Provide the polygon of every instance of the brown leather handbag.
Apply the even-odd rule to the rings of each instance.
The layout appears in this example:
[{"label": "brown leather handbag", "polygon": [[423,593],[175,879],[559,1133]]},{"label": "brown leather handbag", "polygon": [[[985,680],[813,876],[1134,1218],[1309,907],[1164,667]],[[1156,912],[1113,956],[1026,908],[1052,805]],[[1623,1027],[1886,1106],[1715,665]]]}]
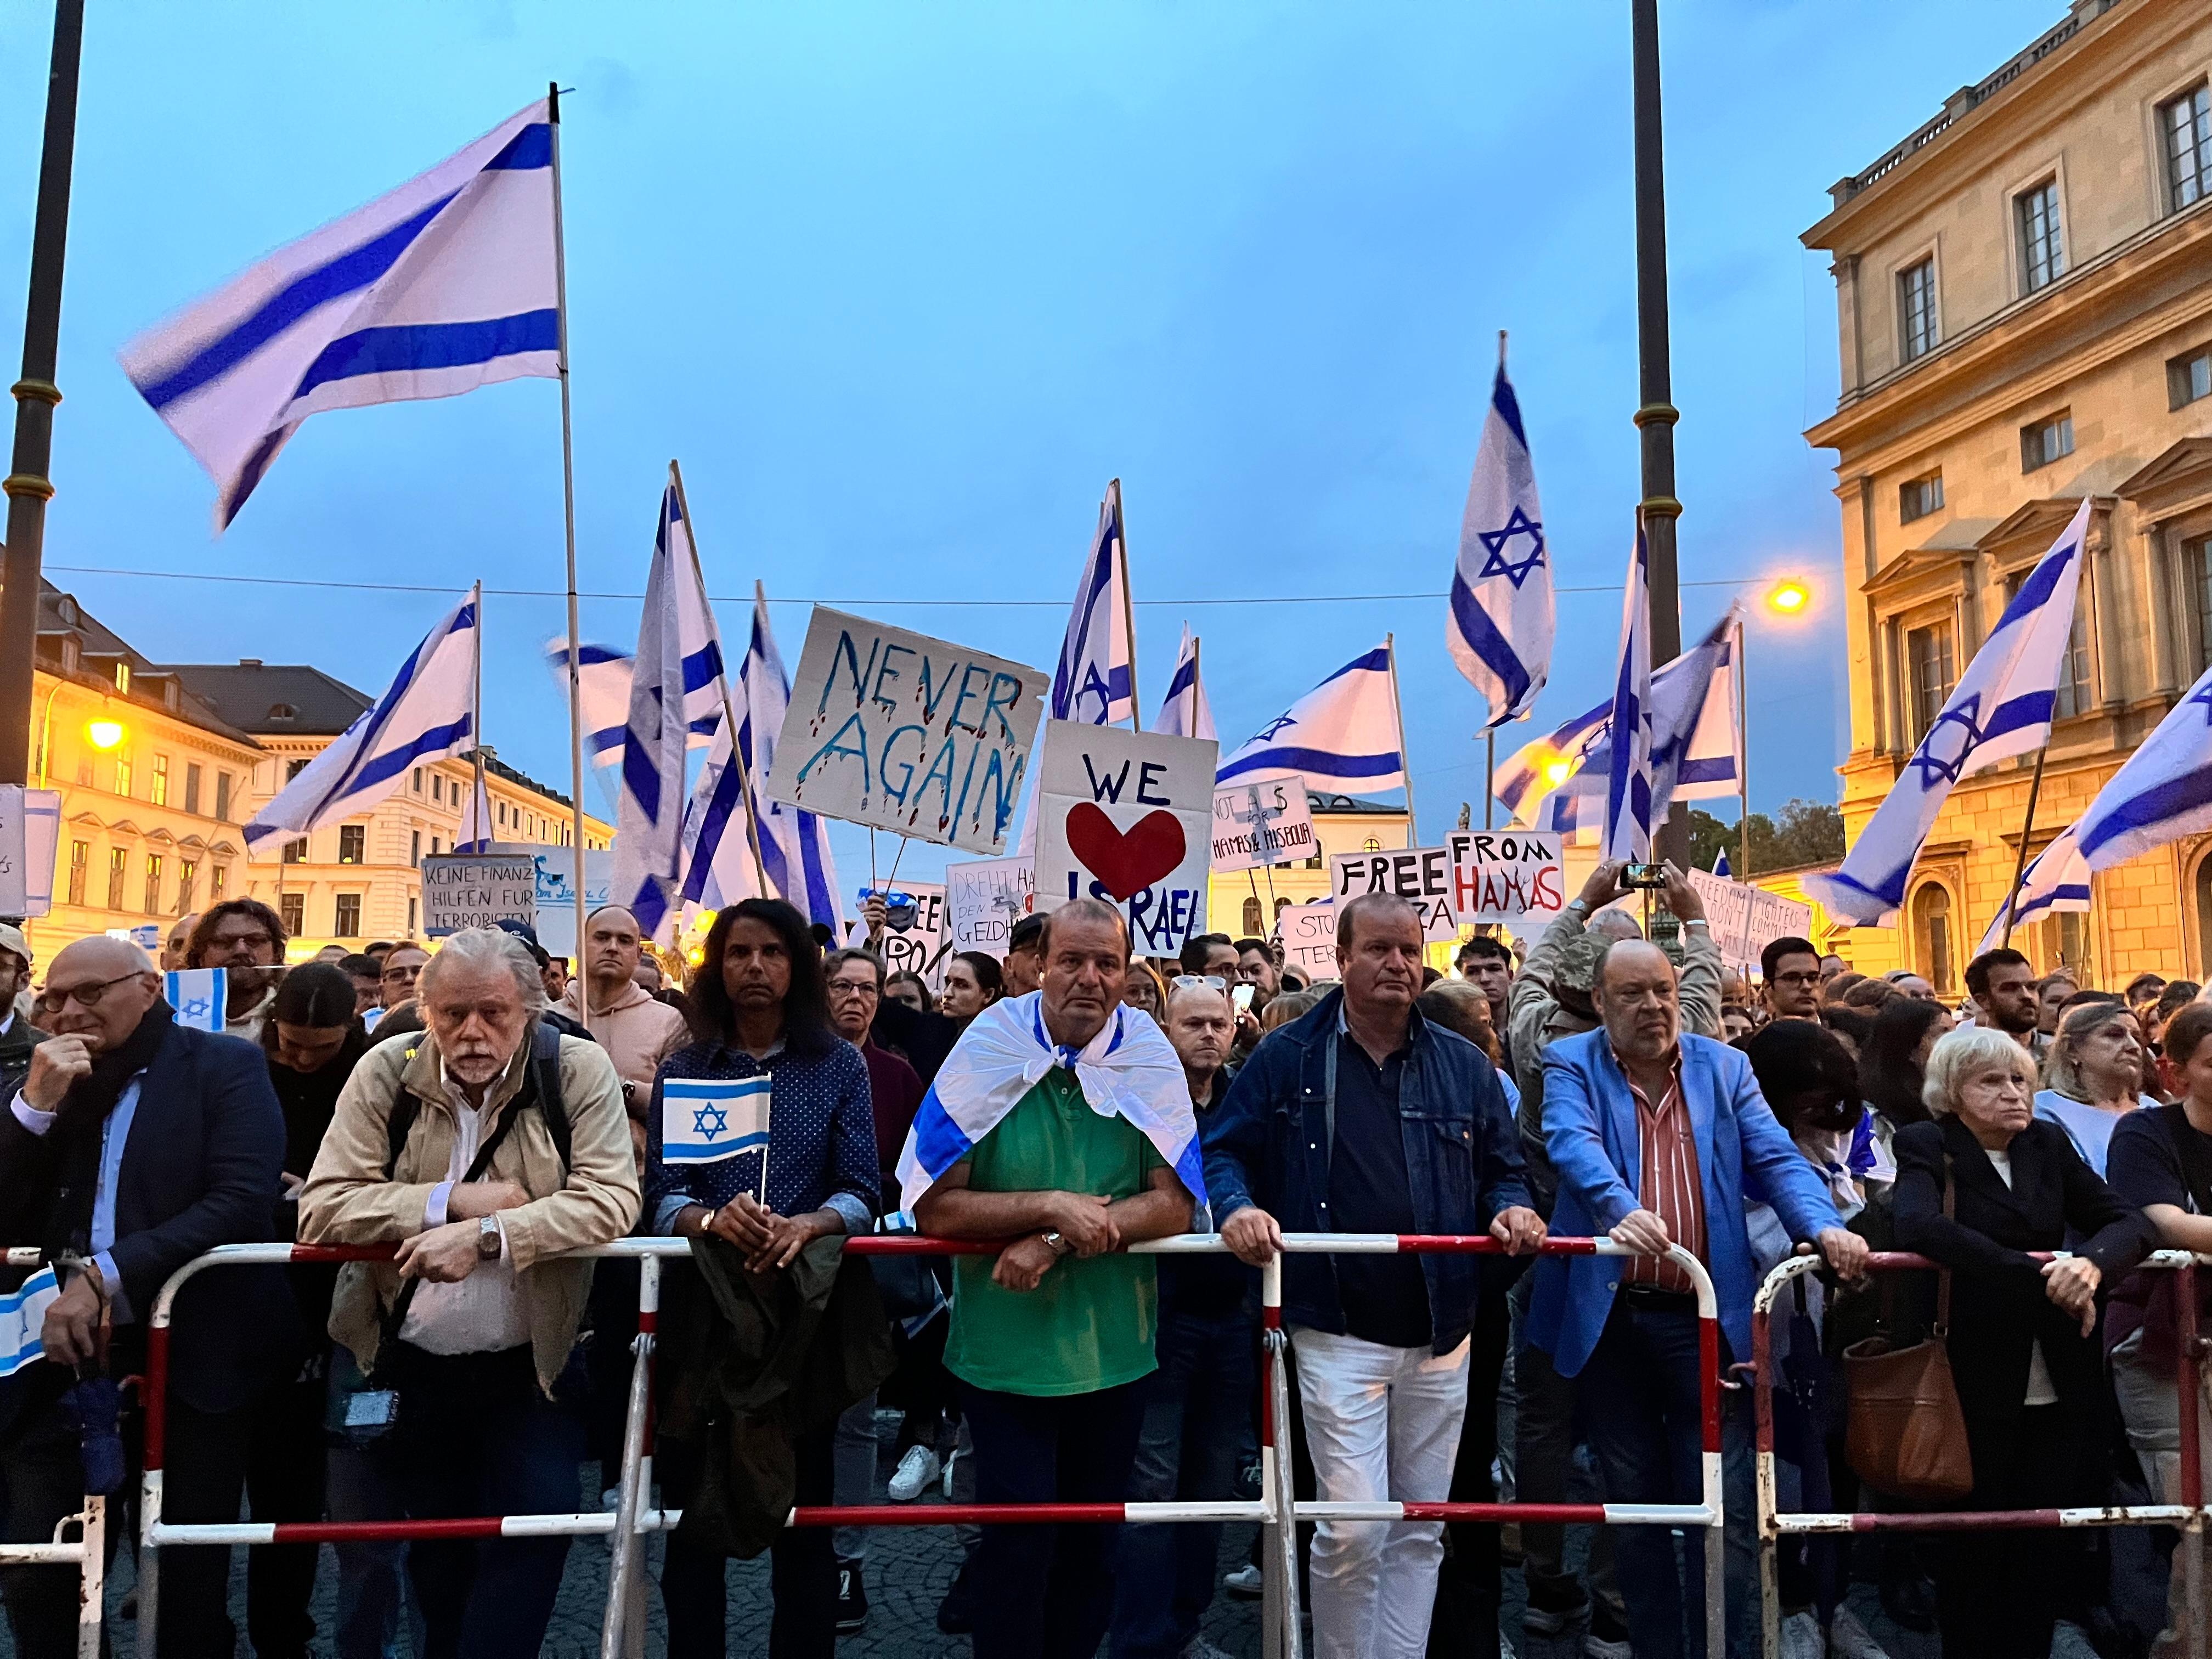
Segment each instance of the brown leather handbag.
[{"label": "brown leather handbag", "polygon": [[[1848,1396],[1846,1452],[1850,1466],[1870,1489],[1891,1498],[1929,1502],[1958,1499],[1972,1491],[1973,1474],[1964,1418],[1948,1354],[1948,1334],[1953,1273],[1939,1269],[1936,1316],[1926,1340],[1902,1349],[1893,1348],[1887,1336],[1875,1335],[1851,1345],[1842,1355]],[[1947,1157],[1944,1212],[1948,1219],[1955,1214],[1955,1170]]]}]

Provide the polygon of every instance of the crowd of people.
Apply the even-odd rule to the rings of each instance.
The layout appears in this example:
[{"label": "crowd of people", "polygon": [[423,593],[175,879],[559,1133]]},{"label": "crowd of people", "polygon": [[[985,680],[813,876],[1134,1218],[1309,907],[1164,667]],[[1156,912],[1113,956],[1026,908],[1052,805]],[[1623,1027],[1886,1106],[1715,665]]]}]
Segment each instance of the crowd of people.
[{"label": "crowd of people", "polygon": [[[394,1247],[392,1260],[202,1273],[176,1297],[162,1514],[171,1522],[554,1515],[617,1501],[637,1268],[574,1254],[630,1235],[688,1239],[694,1271],[669,1273],[660,1326],[654,1472],[677,1526],[658,1575],[672,1656],[726,1650],[725,1561],[769,1553],[774,1654],[824,1656],[869,1620],[866,1530],[784,1525],[793,1504],[1208,1502],[1258,1492],[1260,1275],[1291,1233],[1489,1235],[1496,1254],[1292,1253],[1282,1263],[1294,1419],[1279,1434],[1298,1496],[1331,1501],[1700,1502],[1704,1365],[1691,1258],[1717,1294],[1723,1375],[1741,1376],[1759,1283],[1793,1253],[1820,1258],[1776,1320],[1775,1428],[1784,1506],[1839,1511],[2180,1501],[2176,1276],[2140,1265],[2157,1248],[2212,1251],[2212,1000],[2151,975],[2106,992],[2001,948],[1974,959],[1958,1007],[1919,975],[1862,975],[1802,938],[1768,943],[1755,986],[1723,967],[1694,888],[1676,872],[1644,911],[1608,863],[1534,941],[1472,938],[1448,975],[1426,964],[1419,913],[1382,894],[1340,907],[1334,977],[1309,983],[1264,939],[1195,936],[1174,961],[1134,959],[1119,913],[1088,899],[1018,922],[1002,956],[959,952],[924,978],[884,971],[882,900],[842,947],[780,900],[723,909],[680,988],[618,906],[588,917],[575,976],[520,923],[291,965],[280,917],[248,898],[180,920],[158,958],[122,939],[82,939],[36,965],[21,931],[0,925],[0,1218],[58,1272],[30,1362],[0,1377],[0,1536],[42,1540],[82,1502],[100,1390],[144,1370],[148,1310],[174,1270],[218,1243],[279,1241]],[[1579,1643],[1591,1659],[1664,1659],[1702,1646],[1705,1534],[1601,1527],[1573,1553],[1563,1526],[1320,1521],[1300,1553],[1313,1651],[1325,1657],[1505,1655],[1501,1575],[1518,1564],[1528,1634]],[[971,1528],[936,1622],[983,1658],[1206,1659],[1213,1598],[1260,1594],[1259,1555],[1224,1561],[1219,1524]],[[2106,1659],[2142,1650],[2112,1609],[2106,1534],[2050,1530],[1893,1534],[1856,1559],[1832,1537],[1786,1538],[1779,1561],[1788,1654],[1881,1654],[1844,1599],[1854,1569],[1872,1577],[1887,1617],[1960,1655],[2045,1656],[2057,1620],[2079,1624]],[[245,1635],[263,1659],[535,1655],[552,1615],[569,1540],[553,1535],[338,1544],[335,1613],[316,1631],[313,1546],[252,1551]],[[1940,1506],[1871,1484],[1846,1442],[1851,1345],[1945,1340],[1972,1467],[1972,1490]],[[1729,1649],[1758,1651],[1751,1391],[1723,1395]],[[226,1550],[165,1547],[159,1639],[169,1655],[232,1655]],[[9,1566],[0,1589],[23,1659],[76,1650],[74,1568]],[[767,1095],[766,1146],[711,1158],[669,1130],[690,1108]],[[222,970],[226,1033],[189,1028],[164,1000],[162,968]],[[846,1237],[899,1230],[997,1247],[947,1256],[853,1256]],[[1948,1270],[1934,1276],[1869,1274],[1870,1250],[1916,1250]],[[1132,1244],[1215,1231],[1223,1252],[1154,1256]],[[1628,1255],[1540,1255],[1550,1235],[1613,1239]],[[2160,1653],[2179,1651],[2180,1561]],[[880,1479],[878,1422],[897,1413],[890,1474]]]}]

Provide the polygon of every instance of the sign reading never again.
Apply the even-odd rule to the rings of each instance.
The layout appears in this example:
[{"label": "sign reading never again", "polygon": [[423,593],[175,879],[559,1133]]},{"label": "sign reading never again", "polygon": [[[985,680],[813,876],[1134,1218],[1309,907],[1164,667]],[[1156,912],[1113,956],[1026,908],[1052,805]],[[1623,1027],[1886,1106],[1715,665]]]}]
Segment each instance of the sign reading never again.
[{"label": "sign reading never again", "polygon": [[1035,869],[1036,908],[1045,911],[1079,896],[1097,897],[1115,906],[1127,921],[1135,955],[1175,956],[1192,934],[1205,931],[1214,775],[1219,749],[1216,742],[1054,720],[1048,722],[1040,778]]},{"label": "sign reading never again", "polygon": [[988,854],[1000,851],[1017,805],[1050,676],[1006,659],[817,605],[813,612],[765,789],[769,798],[823,815]]}]

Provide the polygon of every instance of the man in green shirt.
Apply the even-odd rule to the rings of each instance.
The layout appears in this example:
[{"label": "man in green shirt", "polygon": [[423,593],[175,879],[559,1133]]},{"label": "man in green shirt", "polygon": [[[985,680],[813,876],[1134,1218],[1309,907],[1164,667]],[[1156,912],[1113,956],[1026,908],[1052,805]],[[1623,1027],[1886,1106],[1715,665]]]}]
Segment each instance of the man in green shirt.
[{"label": "man in green shirt", "polygon": [[[1122,1254],[1127,1245],[1187,1231],[1194,1198],[1143,1132],[1108,1106],[1088,1100],[1074,1068],[1056,1064],[912,1206],[921,1232],[937,1237],[1012,1240],[996,1255],[957,1257],[946,1366],[963,1383],[963,1403],[975,1449],[980,1503],[1121,1502],[1126,1492],[1143,1410],[1139,1382],[1152,1370],[1158,1289],[1152,1260]],[[975,1659],[1095,1655],[1110,1619],[1115,1529],[1108,1526],[988,1526],[972,1563]],[[1054,1049],[1079,1055],[1106,1031],[1120,1007],[1130,945],[1121,915],[1100,901],[1080,898],[1047,916],[1036,1014]]]}]

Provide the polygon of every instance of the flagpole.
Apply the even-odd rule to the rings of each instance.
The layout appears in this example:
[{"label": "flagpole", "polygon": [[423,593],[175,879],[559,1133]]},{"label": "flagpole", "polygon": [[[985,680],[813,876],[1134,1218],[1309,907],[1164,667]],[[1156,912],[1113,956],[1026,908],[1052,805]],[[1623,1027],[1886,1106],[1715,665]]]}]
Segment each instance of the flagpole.
[{"label": "flagpole", "polygon": [[480,577],[471,589],[471,606],[474,616],[471,719],[472,754],[474,772],[471,815],[481,810],[486,814],[478,823],[478,842],[487,844],[492,839],[486,790],[483,738],[482,685],[483,621],[482,614],[482,587]]},{"label": "flagpole", "polygon": [[1495,727],[1488,727],[1485,732],[1486,749],[1485,829],[1488,831],[1493,828],[1494,800]]},{"label": "flagpole", "polygon": [[[672,458],[669,465],[679,509],[684,520],[696,580],[702,601],[707,603],[708,624],[714,629],[718,661],[718,682],[724,714],[729,729],[732,766],[736,769],[744,805],[748,841],[761,897],[772,896],[766,879],[758,831],[757,804],[738,741],[741,728],[738,720],[718,623],[714,618],[698,550],[697,524],[692,514],[678,461]],[[761,594],[757,580],[757,602]]]},{"label": "flagpole", "polygon": [[1419,846],[1419,842],[1410,762],[1406,738],[1395,648],[1395,634],[1386,634],[1385,644],[1394,714],[1396,722],[1400,757],[1407,808],[1409,846]]},{"label": "flagpole", "polygon": [[1126,508],[1122,501],[1119,478],[1114,479],[1109,486],[1115,500],[1115,519],[1120,532],[1117,536],[1116,558],[1119,564],[1125,628],[1128,646],[1128,668],[1131,692],[1131,719],[1133,730],[1142,732],[1141,713],[1137,671],[1137,651],[1133,597],[1127,557]]},{"label": "flagpole", "polygon": [[[1188,709],[1183,723],[1185,735],[1196,738],[1195,722],[1201,694],[1202,681],[1200,671],[1201,637],[1194,634],[1192,637],[1192,654],[1193,677],[1188,696]],[[1135,704],[1133,667],[1133,708]]]},{"label": "flagpole", "polygon": [[[584,746],[580,688],[580,655],[574,481],[572,400],[568,358],[558,84],[549,82],[548,103],[555,242],[558,375],[561,394],[566,572],[567,636],[571,729],[573,831],[572,870],[575,932],[573,962],[580,980],[587,922]],[[589,1031],[590,1010],[587,989],[578,993],[578,1015]]]},{"label": "flagpole", "polygon": [[2038,751],[2025,812],[2014,875],[2006,902],[2003,928],[2000,941],[2001,948],[2008,946],[2014,927],[2020,890],[2029,856],[2029,843],[2049,747],[2048,739]]},{"label": "flagpole", "polygon": [[1748,788],[1747,680],[1747,618],[1738,622],[1735,657],[1738,731],[1737,734],[1740,805],[1740,850],[1741,869],[1735,878],[1747,884],[1750,878]]}]

